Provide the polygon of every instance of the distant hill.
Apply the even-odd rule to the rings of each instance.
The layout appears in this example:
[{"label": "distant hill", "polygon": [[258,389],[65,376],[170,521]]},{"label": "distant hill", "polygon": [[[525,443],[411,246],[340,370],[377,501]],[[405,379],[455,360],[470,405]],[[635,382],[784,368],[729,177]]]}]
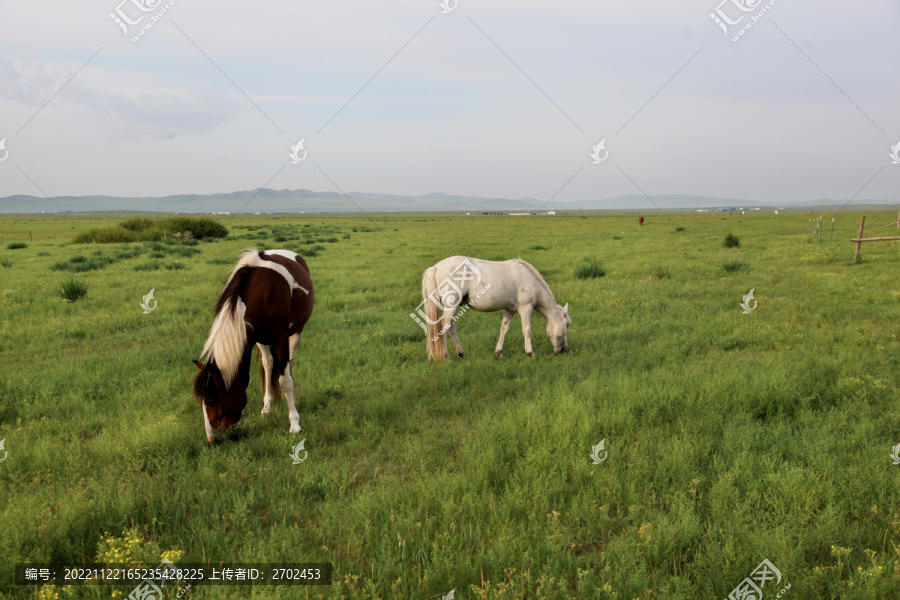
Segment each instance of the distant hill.
[{"label": "distant hill", "polygon": [[[361,209],[367,212],[475,212],[520,210],[524,211],[551,210],[559,211],[592,210],[644,211],[653,210],[689,210],[727,208],[758,208],[770,210],[783,206],[800,210],[843,205],[847,201],[829,199],[775,203],[738,199],[728,199],[691,195],[661,195],[650,198],[640,195],[625,195],[612,198],[549,202],[532,198],[510,199],[460,196],[437,193],[414,196],[351,192],[348,198],[341,193],[303,190],[277,190],[264,189],[201,195],[178,195],[158,197],[68,196],[54,197],[51,202],[41,197],[18,195],[0,198],[0,213],[83,212],[122,212],[209,213],[228,212],[259,213],[278,212],[292,213],[307,212],[356,212]],[[856,200],[851,204],[855,208],[866,206],[886,206],[886,201]]]}]

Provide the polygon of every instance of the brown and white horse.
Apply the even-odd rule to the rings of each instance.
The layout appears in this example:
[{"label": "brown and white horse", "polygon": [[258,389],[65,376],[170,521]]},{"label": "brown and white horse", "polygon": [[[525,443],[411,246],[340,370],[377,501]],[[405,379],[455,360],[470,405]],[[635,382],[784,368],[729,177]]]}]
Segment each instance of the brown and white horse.
[{"label": "brown and white horse", "polygon": [[244,251],[229,276],[215,306],[213,324],[200,358],[206,357],[206,363],[193,361],[200,370],[193,387],[194,396],[202,407],[207,438],[211,443],[215,438],[215,429],[227,427],[238,422],[246,405],[252,348],[255,343],[261,356],[261,375],[265,390],[263,415],[270,413],[273,400],[281,391],[286,396],[289,408],[290,433],[300,433],[299,415],[295,407],[291,369],[297,344],[313,309],[314,295],[308,266],[301,256],[286,250],[269,250],[261,252],[251,248]]}]

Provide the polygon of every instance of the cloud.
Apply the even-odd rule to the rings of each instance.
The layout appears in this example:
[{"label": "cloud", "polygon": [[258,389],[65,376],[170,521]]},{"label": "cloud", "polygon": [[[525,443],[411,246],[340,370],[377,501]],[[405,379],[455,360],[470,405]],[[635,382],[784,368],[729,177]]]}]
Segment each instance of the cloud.
[{"label": "cloud", "polygon": [[[208,133],[234,117],[240,109],[240,105],[232,96],[217,92],[201,92],[174,90],[147,93],[135,91],[129,93],[107,92],[77,79],[66,85],[78,69],[54,63],[40,63],[25,59],[12,59],[0,53],[0,97],[30,106],[42,106],[65,85],[64,89],[57,97],[59,101],[72,103],[77,108],[86,109],[104,118],[91,120],[107,135],[126,133],[133,137],[164,138],[174,131],[180,135]],[[98,76],[104,80],[115,81],[115,74],[105,73]],[[95,71],[94,79],[99,78]]]}]

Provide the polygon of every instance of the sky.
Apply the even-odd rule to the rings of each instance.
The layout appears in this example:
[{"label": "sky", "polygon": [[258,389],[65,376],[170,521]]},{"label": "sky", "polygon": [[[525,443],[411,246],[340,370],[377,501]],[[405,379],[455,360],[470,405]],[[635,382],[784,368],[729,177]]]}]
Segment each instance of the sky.
[{"label": "sky", "polygon": [[[874,0],[852,5],[834,0],[722,0],[498,1],[447,0],[447,13],[437,0],[347,1],[124,0],[16,2],[0,0],[0,140],[6,139],[0,161],[0,198],[15,194],[141,196],[217,193],[262,188],[417,195],[431,193],[569,202],[634,194],[686,194],[775,202],[823,199],[900,199],[900,167],[888,156],[900,141],[900,1]],[[717,9],[730,20],[744,19],[724,30],[710,17]],[[288,153],[302,138],[306,158],[295,165]],[[143,15],[142,22],[122,28],[109,16],[117,11],[132,21]],[[764,13],[735,42],[731,39],[767,5]],[[602,139],[606,143],[597,165],[589,154]],[[134,42],[137,32],[163,9],[163,15]]]}]

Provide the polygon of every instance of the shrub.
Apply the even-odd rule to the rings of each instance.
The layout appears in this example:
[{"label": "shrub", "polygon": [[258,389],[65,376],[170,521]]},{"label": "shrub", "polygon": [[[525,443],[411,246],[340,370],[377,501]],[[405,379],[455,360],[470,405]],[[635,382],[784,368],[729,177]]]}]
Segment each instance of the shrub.
[{"label": "shrub", "polygon": [[58,285],[58,295],[62,298],[69,301],[74,302],[85,297],[87,295],[88,289],[86,283],[72,276],[63,281],[63,283]]},{"label": "shrub", "polygon": [[23,249],[27,248],[28,246],[26,243],[18,242],[14,243],[9,244],[7,248],[10,250]]},{"label": "shrub", "polygon": [[287,238],[282,235],[276,235],[274,239],[275,242],[279,242],[279,243],[288,241],[287,240]]},{"label": "shrub", "polygon": [[725,235],[723,243],[723,247],[728,248],[736,248],[740,247],[740,242],[739,238],[730,232]]},{"label": "shrub", "polygon": [[186,266],[182,263],[177,261],[173,261],[172,263],[166,265],[166,269],[171,270],[182,270],[186,268]]},{"label": "shrub", "polygon": [[651,277],[654,277],[659,280],[671,278],[671,269],[667,265],[661,264],[652,266],[650,272]]},{"label": "shrub", "polygon": [[136,217],[127,220],[121,223],[120,227],[133,232],[141,232],[149,229],[153,227],[155,223],[152,219],[143,217]]},{"label": "shrub", "polygon": [[187,231],[191,233],[193,238],[223,238],[229,236],[229,231],[227,227],[215,219],[208,217],[187,217],[177,216],[161,220],[158,225],[167,229],[168,232],[183,232]]},{"label": "shrub", "polygon": [[618,236],[613,236],[612,240],[621,240],[622,238],[623,237],[616,235]]},{"label": "shrub", "polygon": [[1,265],[6,268],[11,268],[13,265],[12,261],[4,258],[5,259],[0,259],[0,265]]},{"label": "shrub", "polygon": [[686,231],[686,228],[682,226],[678,226],[675,230],[677,232],[681,232]]},{"label": "shrub", "polygon": [[126,243],[138,241],[140,237],[136,232],[120,227],[111,227],[107,228],[93,228],[82,232],[76,235],[72,240],[72,244],[103,243]]},{"label": "shrub", "polygon": [[541,245],[533,245],[535,246],[531,246],[530,249],[535,250],[547,250],[547,248]]},{"label": "shrub", "polygon": [[42,257],[51,256],[51,253],[42,251],[37,253],[36,256]]},{"label": "shrub", "polygon": [[583,264],[579,265],[576,269],[575,274],[576,278],[582,280],[589,278],[599,278],[605,276],[607,273],[602,264],[595,260],[591,259],[585,259]]},{"label": "shrub", "polygon": [[742,260],[733,260],[731,261],[727,261],[722,263],[721,267],[724,271],[729,272],[736,272],[746,270],[750,271],[750,264]]},{"label": "shrub", "polygon": [[220,265],[232,264],[234,261],[230,259],[222,258],[218,258],[207,261],[207,264]]}]

